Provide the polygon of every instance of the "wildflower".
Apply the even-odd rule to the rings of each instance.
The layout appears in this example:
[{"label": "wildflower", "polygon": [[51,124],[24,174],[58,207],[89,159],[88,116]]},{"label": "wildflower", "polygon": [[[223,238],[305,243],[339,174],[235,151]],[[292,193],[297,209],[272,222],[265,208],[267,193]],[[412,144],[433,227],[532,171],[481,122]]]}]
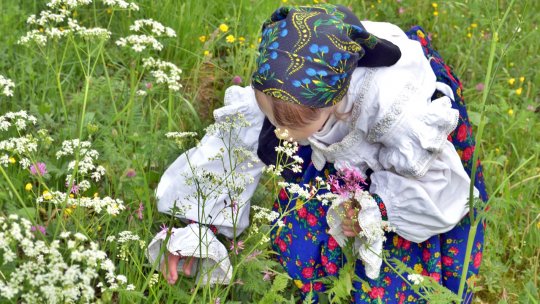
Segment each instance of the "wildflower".
[{"label": "wildflower", "polygon": [[522,87],[519,88],[515,90],[516,95],[518,95],[518,96],[522,94],[522,89],[523,91]]},{"label": "wildflower", "polygon": [[238,38],[239,43],[242,45],[244,44],[246,39],[244,38],[246,37],[242,37],[242,36]]},{"label": "wildflower", "polygon": [[235,245],[233,240],[231,243],[231,245],[229,249],[237,255],[240,254],[238,253],[244,249],[244,241],[240,240]]},{"label": "wildflower", "polygon": [[246,262],[256,259],[256,257],[262,254],[262,251],[260,250],[254,250],[252,253],[247,256],[245,260]]},{"label": "wildflower", "polygon": [[[139,10],[139,6],[136,4],[132,2],[127,2],[123,0],[103,0],[103,3],[113,8],[127,9],[130,10],[137,11]],[[75,13],[74,16],[75,18]]]},{"label": "wildflower", "polygon": [[476,88],[477,91],[482,92],[484,89],[485,85],[482,83],[478,83],[475,88]]},{"label": "wildflower", "polygon": [[407,278],[410,281],[415,285],[418,285],[422,283],[424,279],[424,277],[422,275],[418,274],[409,274]]},{"label": "wildflower", "polygon": [[208,38],[204,35],[200,36],[199,37],[199,41],[204,43],[207,39]]},{"label": "wildflower", "polygon": [[235,42],[236,38],[235,39],[234,35],[229,35],[226,37],[226,41],[227,43],[231,43]]},{"label": "wildflower", "polygon": [[405,13],[405,8],[403,7],[399,7],[398,11],[398,15],[399,13],[400,15],[404,13]]},{"label": "wildflower", "polygon": [[125,176],[129,178],[132,178],[136,176],[136,171],[134,170],[135,169],[129,168],[126,173]]},{"label": "wildflower", "polygon": [[511,116],[515,115],[514,114],[514,113],[513,109],[509,109],[508,111],[508,115]]},{"label": "wildflower", "polygon": [[0,94],[2,94],[9,97],[13,96],[13,92],[12,89],[15,85],[13,81],[1,75],[0,76]]},{"label": "wildflower", "polygon": [[206,49],[203,53],[204,56],[209,56],[210,54],[211,53],[207,50]]},{"label": "wildflower", "polygon": [[162,83],[166,84],[169,89],[173,91],[179,91],[182,86],[180,83],[180,75],[183,71],[174,64],[170,62],[160,60],[151,57],[143,59],[143,68],[151,69],[150,74],[156,79],[156,83]]},{"label": "wildflower", "polygon": [[433,4],[432,2],[432,7],[436,9],[437,9],[438,5],[438,4],[434,2]]},{"label": "wildflower", "polygon": [[521,76],[519,79],[520,82],[523,83],[525,79],[525,77]]},{"label": "wildflower", "polygon": [[44,226],[38,225],[36,226],[31,226],[31,230],[32,232],[39,231],[44,235],[46,234],[46,230]]},{"label": "wildflower", "polygon": [[25,190],[27,191],[31,191],[33,187],[31,183],[27,183],[25,186]]},{"label": "wildflower", "polygon": [[472,34],[469,32],[468,34],[467,32],[467,37],[470,38],[472,38]]},{"label": "wildflower", "polygon": [[161,230],[159,231],[163,231],[161,232],[166,231],[168,230],[168,228],[164,223],[160,226]]},{"label": "wildflower", "polygon": [[152,19],[140,19],[135,21],[133,25],[130,26],[130,30],[134,32],[142,32],[144,28],[149,28],[152,33],[157,37],[161,37],[163,36],[173,38],[171,37],[176,37],[176,33],[173,29],[169,27],[165,27],[164,25],[159,22]]},{"label": "wildflower", "polygon": [[147,92],[143,90],[137,90],[136,93],[137,96],[146,96],[147,94]]},{"label": "wildflower", "polygon": [[53,198],[51,193],[47,190],[44,190],[42,194],[43,198],[46,200],[51,200]]},{"label": "wildflower", "polygon": [[139,220],[142,220],[143,219],[143,215],[142,212],[144,209],[143,203],[141,201],[137,210],[136,210],[138,217]]},{"label": "wildflower", "polygon": [[237,75],[238,76],[234,76],[232,80],[232,82],[236,85],[240,85],[242,83],[242,79],[241,77]]},{"label": "wildflower", "polygon": [[42,162],[37,162],[39,163],[34,164],[30,167],[30,171],[32,175],[36,175],[43,176],[47,173],[46,166],[46,164]]},{"label": "wildflower", "polygon": [[512,85],[515,83],[515,78],[510,78],[508,81],[509,84]]},{"label": "wildflower", "polygon": [[9,157],[8,161],[10,162],[8,163],[15,164],[16,163],[16,159],[13,157]]},{"label": "wildflower", "polygon": [[527,110],[534,112],[536,110],[534,106],[532,105],[528,105],[527,108]]},{"label": "wildflower", "polygon": [[438,16],[439,15],[438,11],[434,11],[433,14],[434,16]]},{"label": "wildflower", "polygon": [[228,25],[224,24],[220,24],[219,26],[219,30],[222,32],[227,32],[229,29]]},{"label": "wildflower", "polygon": [[476,23],[472,23],[471,26],[473,28],[477,28],[478,25]]}]

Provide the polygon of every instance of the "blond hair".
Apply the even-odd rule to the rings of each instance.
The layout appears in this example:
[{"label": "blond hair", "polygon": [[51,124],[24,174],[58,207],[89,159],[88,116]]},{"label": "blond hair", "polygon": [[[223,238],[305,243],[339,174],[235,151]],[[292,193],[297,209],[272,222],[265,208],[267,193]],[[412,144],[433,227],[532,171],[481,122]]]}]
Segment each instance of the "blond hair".
[{"label": "blond hair", "polygon": [[[260,99],[264,98],[270,101],[275,122],[275,123],[281,127],[290,128],[296,128],[305,126],[312,122],[317,120],[320,117],[322,108],[314,108],[299,104],[295,104],[290,102],[286,102],[276,97],[267,95],[258,90],[255,90],[256,98]],[[334,104],[333,114],[337,119],[342,120],[349,116],[350,112],[342,113],[337,110],[337,108]]]}]

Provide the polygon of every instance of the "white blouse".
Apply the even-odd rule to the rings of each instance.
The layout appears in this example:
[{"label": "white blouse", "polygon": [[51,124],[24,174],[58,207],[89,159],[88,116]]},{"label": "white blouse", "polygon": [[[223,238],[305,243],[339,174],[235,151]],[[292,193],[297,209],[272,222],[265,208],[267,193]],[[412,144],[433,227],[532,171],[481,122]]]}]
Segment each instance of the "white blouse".
[{"label": "white blouse", "polygon": [[[386,205],[389,225],[395,229],[397,234],[412,242],[422,242],[432,236],[451,230],[468,211],[468,189],[470,181],[452,144],[446,138],[456,126],[459,112],[451,108],[450,99],[454,97],[448,85],[438,82],[418,42],[408,39],[402,30],[393,24],[362,21],[368,31],[399,46],[402,56],[394,66],[379,68],[357,68],[353,73],[350,87],[340,107],[341,112],[352,112],[348,118],[341,120],[331,117],[322,129],[301,144],[311,144],[313,165],[320,170],[327,161],[333,163],[336,168],[353,167],[362,172],[372,168],[370,192],[378,194]],[[159,212],[169,213],[174,204],[185,211],[179,218],[217,226],[220,233],[233,238],[232,222],[224,209],[229,196],[224,192],[213,201],[207,201],[204,207],[206,215],[201,218],[201,207],[192,196],[196,189],[186,181],[185,175],[192,165],[223,174],[222,162],[207,160],[224,146],[222,141],[213,135],[207,133],[198,146],[181,155],[165,172],[156,191]],[[204,283],[230,283],[232,272],[227,250],[205,226],[190,224],[186,228],[174,228],[166,249],[174,254],[197,257],[209,274],[202,274]],[[216,122],[241,112],[252,125],[238,130],[242,140],[236,143],[255,152],[264,117],[257,104],[253,89],[249,87],[232,86],[225,91],[225,106],[213,112]],[[381,215],[374,200],[363,202],[358,218],[365,233],[356,237],[355,244],[359,258],[363,259],[368,277],[375,278],[379,275],[384,234],[372,229],[381,223]],[[239,206],[239,218],[237,224],[237,236],[249,225],[249,203],[262,172],[263,164],[259,162],[247,170],[254,180],[242,194],[241,198],[245,203]],[[165,238],[165,232],[160,232],[150,243],[147,254],[152,264],[158,256],[161,244]],[[342,246],[346,239],[340,227],[341,221],[328,221],[330,228],[329,232]],[[436,88],[449,96],[430,101]],[[336,215],[340,206],[336,204],[329,209],[328,216]],[[203,250],[199,246],[204,235]]]}]

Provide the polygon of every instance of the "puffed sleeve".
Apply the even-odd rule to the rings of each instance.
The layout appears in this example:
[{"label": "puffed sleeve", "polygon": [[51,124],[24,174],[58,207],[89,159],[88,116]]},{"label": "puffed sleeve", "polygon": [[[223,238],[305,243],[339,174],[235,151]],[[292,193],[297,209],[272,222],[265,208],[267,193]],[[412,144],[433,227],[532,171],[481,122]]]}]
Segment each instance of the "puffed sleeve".
[{"label": "puffed sleeve", "polygon": [[[263,165],[256,157],[257,140],[263,123],[264,115],[257,106],[253,89],[249,87],[232,86],[225,91],[225,106],[214,111],[215,123],[230,123],[238,117],[244,118],[232,125],[236,128],[224,130],[210,127],[215,131],[207,132],[198,145],[179,156],[168,168],[163,175],[156,190],[158,212],[171,214],[191,224],[183,228],[174,228],[167,245],[168,251],[176,255],[193,256],[199,259],[205,269],[214,269],[209,278],[205,275],[202,281],[206,283],[229,283],[232,271],[225,246],[218,241],[214,233],[207,227],[216,227],[217,231],[231,239],[234,235],[234,226],[237,235],[243,232],[249,224],[250,199],[255,190],[262,172]],[[152,263],[157,258],[161,245],[165,238],[165,232],[160,232],[150,243],[147,256]],[[231,201],[229,192],[227,188],[233,184],[232,168],[240,174],[234,176],[236,184],[244,184],[245,190],[235,196],[235,200]],[[219,184],[204,184],[200,181],[217,176],[225,182]],[[239,164],[236,160],[239,153],[252,155],[252,159]],[[181,273],[181,264],[178,271]]]}]

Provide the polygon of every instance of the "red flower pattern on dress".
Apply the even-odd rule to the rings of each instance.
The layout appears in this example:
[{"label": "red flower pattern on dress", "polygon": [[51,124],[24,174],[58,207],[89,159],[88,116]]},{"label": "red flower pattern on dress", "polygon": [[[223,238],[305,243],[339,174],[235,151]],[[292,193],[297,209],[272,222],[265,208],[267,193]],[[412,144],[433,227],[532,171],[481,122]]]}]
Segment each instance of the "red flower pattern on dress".
[{"label": "red flower pattern on dress", "polygon": [[279,199],[282,200],[286,200],[288,199],[288,195],[285,189],[283,188],[282,188],[279,193]]},{"label": "red flower pattern on dress", "polygon": [[474,147],[468,147],[463,150],[462,159],[464,161],[469,161],[471,158],[474,151]]},{"label": "red flower pattern on dress", "polygon": [[337,248],[338,246],[338,244],[336,240],[331,236],[330,236],[328,240],[328,246],[329,250],[333,250]]},{"label": "red flower pattern on dress", "polygon": [[457,137],[458,141],[461,142],[465,141],[467,137],[467,126],[464,124],[463,124],[458,128]]},{"label": "red flower pattern on dress", "polygon": [[328,274],[332,275],[337,273],[338,269],[337,265],[333,263],[329,262],[331,263],[328,263],[325,267],[326,270]]},{"label": "red flower pattern on dress", "polygon": [[482,260],[482,252],[477,252],[474,257],[473,261],[473,265],[475,268],[479,268],[480,265]]},{"label": "red flower pattern on dress", "polygon": [[313,277],[314,268],[312,267],[307,267],[302,270],[302,276],[307,279],[309,279]]},{"label": "red flower pattern on dress", "polygon": [[431,253],[428,251],[430,250],[424,249],[422,253],[422,258],[424,262],[428,262],[431,256]]},{"label": "red flower pattern on dress", "polygon": [[384,296],[384,288],[380,287],[372,287],[370,293],[369,291],[369,295],[372,299],[381,298]]},{"label": "red flower pattern on dress", "polygon": [[443,265],[447,266],[451,266],[453,263],[453,259],[451,257],[447,256],[442,256],[442,261]]},{"label": "red flower pattern on dress", "polygon": [[304,207],[300,208],[298,211],[298,215],[300,218],[304,218],[306,217],[308,213],[306,208]]},{"label": "red flower pattern on dress", "polygon": [[307,221],[310,226],[314,226],[317,225],[318,221],[318,218],[313,215],[314,214],[309,213],[307,216]]},{"label": "red flower pattern on dress", "polygon": [[439,273],[435,272],[433,273],[432,274],[431,272],[430,277],[432,277],[435,281],[440,282],[440,280],[441,278]]}]

